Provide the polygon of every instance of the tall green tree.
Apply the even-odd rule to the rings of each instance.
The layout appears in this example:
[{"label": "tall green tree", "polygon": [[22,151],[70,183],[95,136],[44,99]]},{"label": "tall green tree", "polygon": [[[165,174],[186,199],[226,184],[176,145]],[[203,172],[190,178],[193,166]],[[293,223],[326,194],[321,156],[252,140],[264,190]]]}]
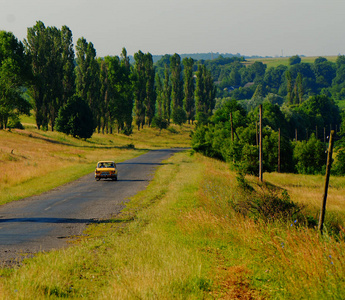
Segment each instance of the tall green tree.
[{"label": "tall green tree", "polygon": [[122,84],[122,94],[124,102],[124,122],[125,124],[124,133],[129,134],[132,132],[132,125],[133,119],[132,115],[133,107],[133,94],[132,75],[132,71],[130,61],[128,55],[127,57],[127,52],[126,48],[123,48],[122,51],[120,59],[121,59],[121,64],[123,77]]},{"label": "tall green tree", "polygon": [[136,124],[139,131],[145,124],[145,112],[146,106],[145,108],[146,89],[145,66],[144,58],[145,54],[139,50],[138,52],[134,54],[135,63],[134,84],[135,107]]},{"label": "tall green tree", "polygon": [[164,75],[163,86],[163,105],[162,103],[163,119],[164,119],[168,121],[168,123],[170,123],[171,113],[171,91],[170,78],[169,69],[167,65],[165,65]]},{"label": "tall green tree", "polygon": [[154,82],[155,78],[155,71],[154,69],[152,55],[148,52],[145,56],[145,64],[146,86],[146,95],[145,100],[146,112],[147,122],[150,127],[152,121],[155,114],[155,111],[156,95]]},{"label": "tall green tree", "polygon": [[106,133],[110,132],[109,131],[109,96],[110,92],[109,90],[108,69],[107,62],[102,58],[98,58],[98,62],[100,66],[100,90],[99,113],[99,117],[97,121],[97,125],[98,133],[101,132],[104,134],[106,129]]},{"label": "tall green tree", "polygon": [[75,94],[75,63],[74,65],[75,57],[72,32],[67,26],[62,26],[61,33],[62,58],[63,78],[63,91],[62,102],[67,104],[67,100]]},{"label": "tall green tree", "polygon": [[205,65],[199,64],[196,76],[195,100],[196,104],[196,118],[199,123],[204,124],[208,122],[208,119],[212,114],[215,104],[215,96],[216,90],[214,86],[213,79],[210,72],[207,70]]},{"label": "tall green tree", "polygon": [[135,106],[136,122],[139,131],[145,124],[145,117],[147,117],[147,122],[149,127],[155,114],[155,103],[156,99],[154,83],[155,75],[155,71],[153,66],[153,62],[152,55],[149,53],[145,54],[139,51],[134,54],[135,64],[134,72],[135,80],[134,84]]},{"label": "tall green tree", "polygon": [[180,123],[181,119],[179,114],[183,114],[184,110],[183,107],[183,83],[181,75],[181,59],[179,55],[175,53],[175,54],[170,57],[171,84],[172,90],[171,94],[172,104],[172,112],[173,122],[176,123]]},{"label": "tall green tree", "polygon": [[194,60],[191,58],[185,58],[183,59],[184,71],[184,108],[186,112],[187,116],[188,123],[193,122],[195,118],[195,108],[194,91],[195,89],[193,73]]},{"label": "tall green tree", "polygon": [[19,116],[19,114],[24,113],[29,114],[30,110],[30,105],[22,96],[22,87],[27,80],[28,70],[26,61],[26,57],[24,53],[24,45],[10,32],[0,31],[0,129],[6,128],[9,118],[15,118]]},{"label": "tall green tree", "polygon": [[156,104],[157,108],[156,113],[158,118],[162,119],[163,115],[163,99],[164,101],[163,92],[163,84],[161,79],[158,73],[157,72],[155,76],[156,96]]},{"label": "tall green tree", "polygon": [[99,109],[99,104],[101,96],[100,94],[101,84],[99,79],[100,77],[100,67],[97,61],[96,56],[96,50],[91,42],[87,42],[85,38],[81,37],[83,38],[78,39],[76,47],[76,91],[77,95],[83,99],[87,102],[92,112],[93,116],[93,120],[89,120],[94,123],[94,129],[99,122],[99,118],[101,117]]},{"label": "tall green tree", "polygon": [[28,28],[27,38],[24,42],[28,56],[30,59],[33,78],[30,89],[32,97],[34,100],[34,106],[36,117],[36,123],[39,129],[42,127],[47,130],[49,123],[53,131],[59,108],[75,93],[74,60],[74,53],[72,39],[72,33],[67,26],[63,26],[61,30],[54,27],[46,27],[42,21],[37,21],[34,27]]},{"label": "tall green tree", "polygon": [[24,42],[28,56],[31,62],[31,67],[33,76],[30,87],[31,95],[34,101],[34,106],[37,129],[45,128],[43,129],[48,129],[48,120],[49,100],[46,92],[49,84],[49,72],[47,67],[50,53],[51,50],[49,44],[46,28],[42,21],[38,21],[33,27],[27,29],[27,38]]}]

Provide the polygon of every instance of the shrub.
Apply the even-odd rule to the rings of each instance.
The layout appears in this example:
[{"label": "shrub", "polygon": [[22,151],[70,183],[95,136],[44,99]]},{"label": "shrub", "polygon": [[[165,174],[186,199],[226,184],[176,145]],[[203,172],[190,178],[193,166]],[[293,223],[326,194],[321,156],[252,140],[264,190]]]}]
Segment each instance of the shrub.
[{"label": "shrub", "polygon": [[92,136],[94,129],[94,125],[92,112],[88,105],[84,100],[77,96],[73,96],[73,97],[69,99],[67,103],[62,107],[59,110],[58,116],[56,120],[56,130],[64,133],[72,135],[73,137],[88,138]]},{"label": "shrub", "polygon": [[7,125],[8,128],[11,128],[24,129],[24,126],[22,125],[18,116],[12,116],[9,120],[8,124]]},{"label": "shrub", "polygon": [[345,150],[344,148],[337,151],[336,156],[332,169],[332,173],[336,175],[345,175]]},{"label": "shrub", "polygon": [[324,168],[327,158],[326,151],[325,147],[320,140],[316,139],[313,133],[311,137],[308,141],[300,141],[296,142],[294,148],[293,155],[295,162],[296,171],[301,174],[320,174]]},{"label": "shrub", "polygon": [[168,120],[165,119],[161,117],[157,116],[155,116],[152,121],[151,126],[155,128],[157,128],[161,130],[163,129],[167,129],[169,124]]}]

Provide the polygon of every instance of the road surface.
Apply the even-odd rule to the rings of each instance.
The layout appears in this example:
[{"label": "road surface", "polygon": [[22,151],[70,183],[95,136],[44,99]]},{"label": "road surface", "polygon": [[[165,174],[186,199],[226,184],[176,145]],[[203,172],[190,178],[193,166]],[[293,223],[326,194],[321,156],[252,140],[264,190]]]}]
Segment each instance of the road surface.
[{"label": "road surface", "polygon": [[119,213],[123,207],[123,203],[140,191],[145,189],[153,177],[155,169],[165,160],[182,149],[167,149],[163,150],[154,150],[138,157],[118,164],[118,181],[105,180],[95,181],[93,172],[75,181],[40,195],[16,201],[0,206],[0,262],[4,265],[12,265],[19,262],[25,256],[29,256],[40,251],[46,251],[66,246],[69,236],[81,235],[87,224],[111,217]]}]

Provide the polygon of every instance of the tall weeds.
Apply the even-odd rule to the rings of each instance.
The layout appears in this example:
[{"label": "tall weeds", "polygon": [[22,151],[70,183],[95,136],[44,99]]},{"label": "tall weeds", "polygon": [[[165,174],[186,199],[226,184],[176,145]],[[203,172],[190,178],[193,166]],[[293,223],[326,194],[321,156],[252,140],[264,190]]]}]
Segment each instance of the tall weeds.
[{"label": "tall weeds", "polygon": [[[218,237],[220,228],[225,241],[232,245],[232,250],[222,252],[226,260],[231,261],[239,256],[233,253],[242,253],[241,257],[247,267],[252,270],[251,285],[265,291],[267,298],[284,299],[342,299],[345,294],[345,244],[340,235],[333,232],[333,236],[327,233],[321,236],[313,226],[314,219],[308,216],[309,212],[305,205],[292,202],[286,191],[269,185],[259,185],[256,180],[246,179],[241,176],[236,177],[217,168],[218,161],[212,164],[209,160],[205,160],[210,175],[206,175],[200,191],[200,198],[205,215],[212,214],[217,220],[217,228],[214,232]],[[337,220],[337,226],[342,228],[344,221],[344,217]]]}]

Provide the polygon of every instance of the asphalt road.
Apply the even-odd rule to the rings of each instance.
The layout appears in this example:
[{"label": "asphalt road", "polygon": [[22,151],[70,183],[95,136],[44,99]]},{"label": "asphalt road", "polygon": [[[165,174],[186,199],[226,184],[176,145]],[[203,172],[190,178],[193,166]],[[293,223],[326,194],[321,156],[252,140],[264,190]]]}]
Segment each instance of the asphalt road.
[{"label": "asphalt road", "polygon": [[167,149],[163,150],[154,150],[138,157],[118,164],[118,181],[105,180],[95,181],[93,172],[75,181],[40,195],[13,202],[0,206],[0,263],[7,265],[18,264],[23,257],[42,251],[65,247],[69,237],[82,234],[87,224],[97,221],[106,219],[119,213],[124,208],[123,204],[129,198],[145,188],[153,177],[155,169],[165,160],[182,149]]}]

